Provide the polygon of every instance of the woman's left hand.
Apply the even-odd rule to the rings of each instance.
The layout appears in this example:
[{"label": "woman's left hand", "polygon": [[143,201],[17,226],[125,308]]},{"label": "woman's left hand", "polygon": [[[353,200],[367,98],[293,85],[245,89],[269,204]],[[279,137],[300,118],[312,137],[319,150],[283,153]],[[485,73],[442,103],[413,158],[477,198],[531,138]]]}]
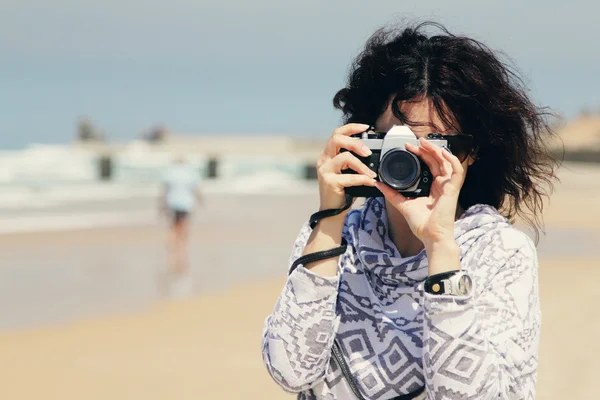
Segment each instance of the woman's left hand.
[{"label": "woman's left hand", "polygon": [[431,171],[433,179],[429,197],[407,198],[382,182],[377,182],[376,187],[382,192],[389,204],[396,208],[404,217],[413,233],[426,247],[433,246],[437,243],[450,241],[454,242],[454,225],[460,190],[465,178],[465,170],[458,159],[448,151],[434,145],[425,139],[421,138],[419,147],[408,143],[405,148],[419,157],[427,164]]}]

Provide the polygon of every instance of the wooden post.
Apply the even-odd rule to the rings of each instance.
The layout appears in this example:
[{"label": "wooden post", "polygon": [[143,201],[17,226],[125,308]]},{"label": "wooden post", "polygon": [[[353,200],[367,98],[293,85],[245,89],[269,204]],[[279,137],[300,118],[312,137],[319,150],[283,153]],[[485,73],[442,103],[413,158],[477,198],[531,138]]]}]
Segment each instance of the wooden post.
[{"label": "wooden post", "polygon": [[207,163],[207,178],[210,179],[216,179],[218,176],[218,159],[215,157],[210,157]]},{"label": "wooden post", "polygon": [[317,172],[315,164],[306,164],[304,168],[304,179],[307,180],[317,180],[318,178]]},{"label": "wooden post", "polygon": [[102,155],[99,160],[99,179],[102,181],[108,181],[112,179],[113,171],[113,165],[112,158],[108,155]]}]

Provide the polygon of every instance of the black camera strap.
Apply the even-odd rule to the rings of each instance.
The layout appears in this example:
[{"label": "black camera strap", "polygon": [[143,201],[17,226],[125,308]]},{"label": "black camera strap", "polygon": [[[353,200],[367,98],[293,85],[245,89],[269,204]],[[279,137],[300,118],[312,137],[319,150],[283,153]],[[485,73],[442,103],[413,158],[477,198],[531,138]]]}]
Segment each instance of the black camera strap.
[{"label": "black camera strap", "polygon": [[311,229],[313,229],[321,219],[337,215],[351,207],[354,198],[350,195],[346,194],[345,197],[345,204],[342,208],[336,209],[330,209],[319,211],[311,215],[309,220]]},{"label": "black camera strap", "polygon": [[[300,265],[304,265],[313,262],[339,256],[345,253],[347,246],[346,240],[342,238],[341,246],[331,249],[317,252],[304,255],[295,260],[291,266],[288,274],[290,274]],[[347,194],[345,204],[342,208],[322,210],[315,213],[310,216],[309,222],[311,229],[315,228],[319,221],[325,218],[338,215],[351,207],[353,201],[353,197]]]}]

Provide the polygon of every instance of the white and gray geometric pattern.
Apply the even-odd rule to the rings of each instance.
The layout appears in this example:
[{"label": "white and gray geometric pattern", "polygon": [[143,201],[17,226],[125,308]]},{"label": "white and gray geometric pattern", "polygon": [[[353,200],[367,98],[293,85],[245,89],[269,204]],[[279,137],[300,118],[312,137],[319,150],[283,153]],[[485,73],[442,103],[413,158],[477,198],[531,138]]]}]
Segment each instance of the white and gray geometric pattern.
[{"label": "white and gray geometric pattern", "polygon": [[[364,208],[348,213],[343,234],[349,245],[345,254],[340,257],[338,277],[321,277],[300,266],[289,277],[272,314],[266,320],[263,338],[263,359],[271,376],[286,391],[298,393],[298,399],[354,399],[353,394],[331,354],[334,338],[339,341],[342,353],[365,399],[387,399],[414,391],[425,385],[427,399],[534,399],[541,318],[539,305],[537,259],[535,247],[529,237],[516,229],[491,206],[476,205],[468,209],[455,224],[455,236],[461,251],[461,267],[471,275],[474,282],[472,293],[467,296],[433,295],[423,292],[423,282],[427,275],[427,258],[424,250],[414,257],[402,257],[388,236],[387,219],[384,200],[377,198],[367,199]],[[305,223],[294,245],[289,265],[301,255],[312,230]]]}]

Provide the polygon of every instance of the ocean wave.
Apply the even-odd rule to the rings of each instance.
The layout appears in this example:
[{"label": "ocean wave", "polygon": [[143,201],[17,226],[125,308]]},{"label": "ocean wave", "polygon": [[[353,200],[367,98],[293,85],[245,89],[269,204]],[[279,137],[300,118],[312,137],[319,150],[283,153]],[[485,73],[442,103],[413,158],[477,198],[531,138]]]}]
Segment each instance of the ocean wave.
[{"label": "ocean wave", "polygon": [[[14,186],[38,188],[73,183],[94,183],[100,179],[101,156],[97,153],[80,147],[61,145],[32,145],[25,149],[13,151],[0,151],[0,187]],[[132,142],[110,157],[110,171],[108,180],[119,183],[140,184],[160,182],[162,175],[173,159],[173,154],[165,150],[155,150],[149,145],[136,142]],[[232,179],[276,172],[284,174],[290,178],[301,179],[304,166],[302,162],[292,156],[280,157],[222,155],[217,158],[217,176],[221,179]],[[208,177],[208,157],[204,154],[186,154],[186,161],[197,170],[200,177]]]},{"label": "ocean wave", "polygon": [[45,186],[60,182],[80,182],[93,181],[97,175],[97,155],[87,150],[55,145],[33,145],[25,149],[16,151],[0,151],[0,185],[16,185]]},{"label": "ocean wave", "polygon": [[[156,184],[136,187],[113,183],[91,185],[73,185],[33,190],[4,190],[0,200],[0,234],[32,232],[49,232],[106,227],[133,226],[143,226],[157,223],[156,199],[160,189]],[[205,195],[218,194],[230,194],[242,198],[249,195],[267,195],[272,196],[317,193],[317,182],[290,180],[286,174],[276,173],[260,174],[232,179],[212,180],[204,182],[200,188]]]},{"label": "ocean wave", "polygon": [[[160,184],[164,172],[172,162],[172,153],[152,151],[147,147],[133,143],[112,158],[110,180],[99,180],[99,157],[96,153],[72,146],[56,145],[32,145],[25,149],[14,151],[0,151],[0,233],[61,229],[71,229],[94,226],[114,225],[118,223],[131,224],[146,220],[147,215],[111,210],[105,215],[94,209],[94,203],[117,203],[122,200],[157,198],[160,192]],[[244,156],[223,156],[218,159],[216,179],[208,179],[207,157],[203,154],[188,154],[186,159],[198,172],[199,176],[204,178],[200,189],[206,193],[229,193],[234,195],[265,194],[269,195],[303,193],[315,190],[315,183],[303,180],[304,163],[292,158],[272,158]],[[72,206],[75,210],[87,204],[86,211],[81,214],[65,213],[64,206]]]}]

